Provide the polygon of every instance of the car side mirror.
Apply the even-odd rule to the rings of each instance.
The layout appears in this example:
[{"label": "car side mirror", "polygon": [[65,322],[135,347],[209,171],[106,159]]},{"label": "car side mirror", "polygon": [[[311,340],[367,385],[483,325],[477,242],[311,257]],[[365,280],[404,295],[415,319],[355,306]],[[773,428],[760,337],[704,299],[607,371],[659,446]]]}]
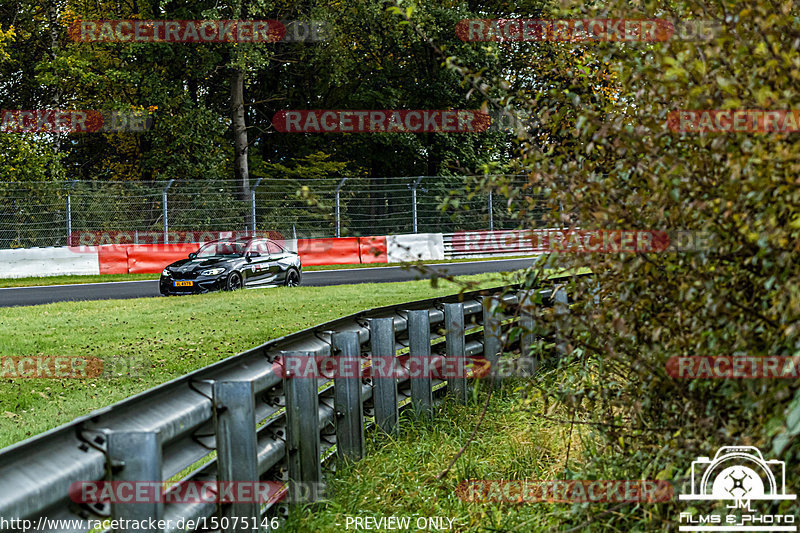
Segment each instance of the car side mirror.
[{"label": "car side mirror", "polygon": [[259,252],[251,251],[252,252],[247,252],[245,255],[246,260],[249,262],[250,262],[252,257],[260,257],[260,253]]},{"label": "car side mirror", "polygon": [[197,253],[190,253],[188,257],[193,260],[194,259],[197,257]]}]

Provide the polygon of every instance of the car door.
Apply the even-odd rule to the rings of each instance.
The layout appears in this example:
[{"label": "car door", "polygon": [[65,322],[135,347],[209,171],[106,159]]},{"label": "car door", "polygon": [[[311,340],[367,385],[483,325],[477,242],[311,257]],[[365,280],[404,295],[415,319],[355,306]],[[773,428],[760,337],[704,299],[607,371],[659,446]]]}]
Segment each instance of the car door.
[{"label": "car door", "polygon": [[270,277],[273,283],[283,283],[285,280],[286,274],[281,264],[281,260],[285,258],[285,251],[277,244],[269,240],[265,242],[269,250],[270,262]]},{"label": "car door", "polygon": [[257,240],[250,243],[248,250],[250,253],[249,261],[246,261],[243,270],[248,285],[255,285],[268,282],[269,274],[269,253],[265,240]]}]

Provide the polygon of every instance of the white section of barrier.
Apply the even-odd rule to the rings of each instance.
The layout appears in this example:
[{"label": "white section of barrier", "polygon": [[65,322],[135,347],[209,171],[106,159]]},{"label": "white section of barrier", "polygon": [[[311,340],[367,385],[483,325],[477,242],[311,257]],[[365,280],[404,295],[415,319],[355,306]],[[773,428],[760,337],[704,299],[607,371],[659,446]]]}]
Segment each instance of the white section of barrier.
[{"label": "white section of barrier", "polygon": [[539,245],[537,236],[539,230],[529,231],[507,230],[505,231],[465,231],[443,235],[444,247],[444,252],[447,259],[493,257],[501,257],[537,255],[547,251]]},{"label": "white section of barrier", "polygon": [[0,278],[17,278],[39,276],[70,275],[99,275],[99,262],[97,249],[93,247],[81,247],[81,252],[72,251],[69,247],[53,247],[47,248],[13,249],[0,250]]},{"label": "white section of barrier", "polygon": [[443,237],[441,233],[422,233],[418,234],[394,235],[387,236],[387,262],[391,263],[424,260],[440,260],[445,259]]}]

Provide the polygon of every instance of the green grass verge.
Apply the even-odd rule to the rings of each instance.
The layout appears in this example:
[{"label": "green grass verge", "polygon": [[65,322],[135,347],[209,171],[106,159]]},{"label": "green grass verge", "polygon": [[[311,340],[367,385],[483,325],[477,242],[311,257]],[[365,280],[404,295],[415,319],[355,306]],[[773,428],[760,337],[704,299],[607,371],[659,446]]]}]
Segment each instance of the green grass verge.
[{"label": "green grass verge", "polygon": [[[436,412],[431,422],[420,421],[409,414],[403,417],[401,434],[395,438],[369,433],[366,457],[357,463],[336,464],[336,474],[329,474],[326,489],[328,499],[322,503],[296,509],[291,512],[285,527],[288,531],[333,533],[345,530],[348,518],[369,517],[379,520],[383,517],[410,518],[411,527],[400,531],[436,530],[433,528],[416,528],[416,521],[421,517],[443,518],[448,531],[469,532],[505,531],[557,531],[569,512],[570,505],[547,503],[512,504],[463,502],[457,492],[459,482],[471,479],[484,480],[550,480],[563,478],[567,447],[570,440],[570,463],[574,464],[580,455],[580,436],[575,430],[570,437],[568,427],[532,415],[532,409],[542,410],[542,405],[523,405],[523,401],[508,384],[491,399],[488,411],[477,433],[448,475],[440,481],[436,479],[466,443],[479,418],[485,392],[478,393],[480,400],[464,406],[447,403]],[[364,530],[350,522],[350,529]]]},{"label": "green grass verge", "polygon": [[159,279],[160,274],[107,274],[105,275],[66,275],[39,277],[0,279],[0,288],[6,288],[36,286],[65,285],[70,284],[97,283],[102,283],[124,281],[135,281]]},{"label": "green grass verge", "polygon": [[[35,286],[42,286],[126,281],[154,280],[159,279],[160,274],[107,274],[105,275],[69,275],[4,279],[0,279],[0,288]],[[303,267],[303,272],[310,271],[361,268],[388,267],[394,267],[412,263],[377,263],[373,264],[353,264],[309,266]],[[425,264],[455,263],[499,260],[505,259],[534,258],[531,256],[517,256],[513,257],[439,260],[433,261],[424,261]]]},{"label": "green grass verge", "polygon": [[[0,447],[7,446],[169,380],[236,354],[272,339],[364,309],[455,293],[461,287],[441,279],[436,288],[428,280],[407,282],[321,287],[280,288],[168,298],[147,298],[116,301],[65,302],[27,307],[0,308],[0,336],[3,356],[90,356],[102,358],[108,367],[124,370],[129,361],[142,372],[112,378],[82,379],[3,379],[0,389]],[[503,283],[501,276],[487,275],[463,277],[492,287]]]}]

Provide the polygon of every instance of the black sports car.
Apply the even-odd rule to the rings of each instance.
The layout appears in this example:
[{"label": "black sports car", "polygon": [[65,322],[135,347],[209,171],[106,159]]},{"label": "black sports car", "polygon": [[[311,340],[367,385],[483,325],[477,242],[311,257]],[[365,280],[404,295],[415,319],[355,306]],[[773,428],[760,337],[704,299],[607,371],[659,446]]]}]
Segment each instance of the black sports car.
[{"label": "black sports car", "polygon": [[277,243],[265,238],[246,237],[237,239],[212,241],[204,245],[195,253],[189,254],[188,259],[180,260],[169,265],[163,270],[159,283],[160,292],[165,295],[202,293],[219,290],[235,290],[246,287],[277,285],[296,286],[300,284],[302,271],[299,255],[295,252],[287,250]]}]

